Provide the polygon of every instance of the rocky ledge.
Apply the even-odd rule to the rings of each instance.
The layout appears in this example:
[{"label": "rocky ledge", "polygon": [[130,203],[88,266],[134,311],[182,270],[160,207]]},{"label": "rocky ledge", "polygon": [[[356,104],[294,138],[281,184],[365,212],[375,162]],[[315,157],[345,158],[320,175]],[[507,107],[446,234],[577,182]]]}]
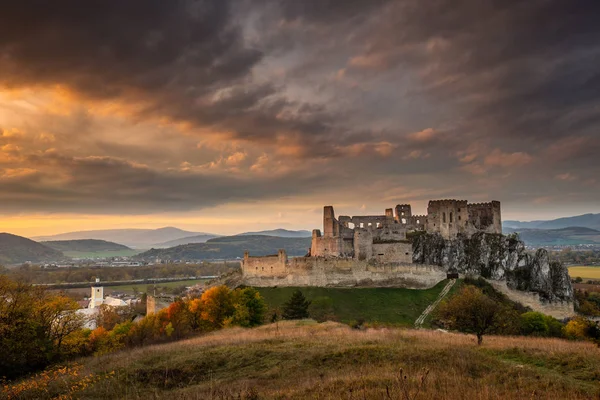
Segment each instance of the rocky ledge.
[{"label": "rocky ledge", "polygon": [[457,272],[463,274],[479,275],[487,279],[500,280],[505,280],[509,288],[517,290],[538,293],[541,300],[549,302],[562,301],[573,302],[573,290],[567,268],[559,261],[551,260],[547,251],[539,248],[534,254],[526,251],[524,243],[515,235],[477,233],[471,236],[461,235],[454,239],[444,239],[441,235],[424,233],[413,237],[413,261],[416,263],[442,266],[449,272]]}]

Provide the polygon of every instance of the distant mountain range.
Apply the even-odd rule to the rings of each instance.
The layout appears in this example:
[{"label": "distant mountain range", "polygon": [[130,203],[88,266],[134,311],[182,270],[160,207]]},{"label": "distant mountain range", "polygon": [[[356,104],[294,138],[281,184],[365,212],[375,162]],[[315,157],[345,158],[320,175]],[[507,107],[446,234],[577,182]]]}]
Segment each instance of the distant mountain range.
[{"label": "distant mountain range", "polygon": [[40,242],[45,245],[59,251],[65,252],[69,251],[88,252],[120,251],[123,250],[131,250],[129,247],[116,243],[103,240],[89,239],[83,239],[79,240],[71,240],[49,241]]},{"label": "distant mountain range", "polygon": [[0,264],[18,264],[28,262],[37,263],[51,260],[56,261],[62,260],[66,258],[64,254],[60,251],[26,238],[8,233],[0,233]]},{"label": "distant mountain range", "polygon": [[526,245],[534,247],[549,246],[570,246],[588,244],[596,244],[600,245],[600,231],[594,229],[582,227],[570,227],[558,229],[518,229],[506,227],[502,230],[506,233],[517,232]]},{"label": "distant mountain range", "polygon": [[247,232],[236,235],[239,236],[255,236],[259,235],[268,236],[284,237],[291,238],[301,238],[312,237],[312,232],[305,230],[295,230],[277,229],[272,230],[267,230],[255,232]]},{"label": "distant mountain range", "polygon": [[558,229],[574,227],[592,228],[590,229],[600,230],[600,213],[596,214],[592,214],[591,213],[571,217],[567,217],[550,220],[541,220],[525,222],[520,221],[508,220],[503,221],[503,227],[515,229]]},{"label": "distant mountain range", "polygon": [[217,235],[207,233],[187,231],[172,227],[166,227],[157,229],[124,229],[102,230],[79,231],[47,236],[43,236],[33,237],[32,239],[38,241],[51,241],[68,240],[91,239],[103,240],[121,244],[130,247],[144,249],[155,247],[165,247],[164,243],[187,237],[202,235],[208,236],[210,238],[217,237]]},{"label": "distant mountain range", "polygon": [[[88,239],[102,240],[120,244],[128,247],[140,249],[159,248],[166,248],[185,244],[196,243],[203,243],[211,239],[221,237],[221,235],[201,232],[191,232],[172,227],[165,227],[157,229],[126,229],[104,230],[95,230],[71,232],[54,235],[32,237],[31,239],[41,242],[55,241],[90,240]],[[294,238],[311,237],[311,232],[304,230],[300,230],[296,231],[283,229],[274,229],[255,232],[247,232],[238,234],[237,236],[254,236],[259,235]]]},{"label": "distant mountain range", "polygon": [[277,254],[279,249],[285,249],[289,256],[305,256],[311,244],[311,238],[306,237],[296,238],[290,238],[262,235],[238,235],[210,239],[204,243],[194,243],[181,245],[164,249],[152,249],[134,256],[136,258],[150,260],[156,259],[169,260],[193,260],[216,259],[230,259],[239,257],[243,257],[245,251],[248,250],[252,256],[261,256],[273,254]]}]

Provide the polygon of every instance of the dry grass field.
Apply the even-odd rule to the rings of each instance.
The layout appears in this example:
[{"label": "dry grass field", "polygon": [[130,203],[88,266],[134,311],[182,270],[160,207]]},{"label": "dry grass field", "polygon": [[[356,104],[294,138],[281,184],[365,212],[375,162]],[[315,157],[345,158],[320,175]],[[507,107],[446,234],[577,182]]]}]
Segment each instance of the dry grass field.
[{"label": "dry grass field", "polygon": [[600,351],[594,344],[553,339],[485,336],[483,346],[477,347],[474,336],[434,331],[393,328],[354,330],[345,325],[334,323],[317,324],[311,321],[276,323],[254,329],[235,328],[180,342],[158,345],[80,360],[78,369],[63,379],[53,379],[47,390],[34,397],[22,390],[20,398],[53,398],[71,393],[72,398],[103,399],[341,399],[582,399],[598,398],[600,387]]},{"label": "dry grass field", "polygon": [[592,280],[600,280],[600,267],[596,266],[574,266],[568,267],[569,275],[573,278],[580,277],[585,280],[589,279]]}]

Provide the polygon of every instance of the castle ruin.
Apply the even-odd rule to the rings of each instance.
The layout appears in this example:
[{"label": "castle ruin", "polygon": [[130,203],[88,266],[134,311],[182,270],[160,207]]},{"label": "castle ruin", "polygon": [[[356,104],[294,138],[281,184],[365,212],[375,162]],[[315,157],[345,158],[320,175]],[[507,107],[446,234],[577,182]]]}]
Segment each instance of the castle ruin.
[{"label": "castle ruin", "polygon": [[378,262],[397,262],[412,263],[412,244],[407,238],[407,232],[422,231],[429,233],[438,233],[445,239],[453,239],[459,234],[471,235],[477,232],[492,233],[502,233],[500,204],[499,200],[486,203],[469,204],[466,200],[436,200],[428,202],[427,215],[413,215],[410,204],[398,205],[394,208],[385,209],[385,215],[359,216],[340,216],[337,220],[332,206],[324,206],[323,227],[323,235],[319,229],[313,230],[310,255],[314,257],[350,257],[360,260],[374,260]]},{"label": "castle ruin", "polygon": [[413,215],[410,204],[397,205],[394,209],[388,208],[383,215],[335,217],[333,206],[324,206],[323,230],[313,229],[311,246],[308,256],[289,258],[283,248],[275,255],[255,257],[245,252],[241,270],[246,279],[257,278],[255,285],[261,285],[261,278],[271,278],[276,282],[311,286],[336,285],[354,285],[360,281],[381,282],[386,281],[391,284],[403,280],[406,286],[419,287],[433,285],[446,277],[445,271],[439,266],[413,263],[413,244],[407,237],[407,233],[416,232],[438,233],[448,240],[460,234],[472,234],[476,232],[501,233],[500,202],[469,204],[463,200],[437,200],[428,202],[427,215]]},{"label": "castle ruin", "polygon": [[488,279],[508,296],[558,318],[571,315],[573,311],[572,292],[566,267],[551,263],[546,254],[529,255],[525,253],[525,245],[516,238],[502,235],[500,201],[471,204],[464,200],[436,200],[428,202],[427,215],[412,215],[411,205],[405,204],[387,209],[383,215],[335,217],[333,206],[324,206],[323,231],[316,229],[312,232],[311,248],[305,257],[289,257],[283,248],[277,254],[269,256],[252,256],[246,251],[241,266],[243,284],[260,287],[287,286],[379,287],[430,288],[446,278],[454,279],[460,274],[478,274]]}]

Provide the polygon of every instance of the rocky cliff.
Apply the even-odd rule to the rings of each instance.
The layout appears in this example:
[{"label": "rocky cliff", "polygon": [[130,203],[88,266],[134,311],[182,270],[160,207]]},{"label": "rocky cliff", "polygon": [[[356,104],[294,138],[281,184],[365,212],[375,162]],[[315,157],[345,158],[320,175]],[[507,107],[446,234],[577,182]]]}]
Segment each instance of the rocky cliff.
[{"label": "rocky cliff", "polygon": [[556,301],[573,301],[573,291],[567,268],[558,261],[550,260],[547,250],[541,249],[534,254],[526,252],[524,243],[518,239],[518,235],[510,235],[478,233],[468,237],[460,234],[456,239],[445,240],[440,234],[421,234],[414,237],[413,242],[413,259],[414,263],[443,266],[448,272],[458,272],[462,274],[472,274],[495,280],[505,280],[509,288],[517,290],[538,293],[542,300],[551,302]]}]

